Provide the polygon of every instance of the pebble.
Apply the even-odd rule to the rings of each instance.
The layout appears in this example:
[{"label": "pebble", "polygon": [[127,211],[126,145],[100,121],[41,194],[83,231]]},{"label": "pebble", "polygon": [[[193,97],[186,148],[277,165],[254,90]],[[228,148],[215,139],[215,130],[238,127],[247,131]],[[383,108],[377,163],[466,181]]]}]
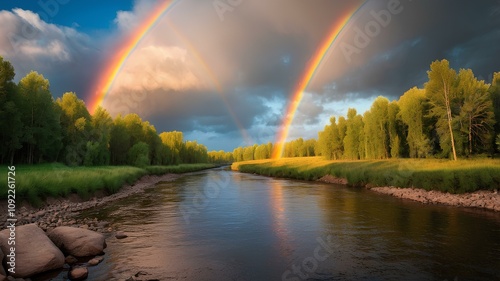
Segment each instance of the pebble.
[{"label": "pebble", "polygon": [[68,274],[68,278],[75,281],[84,280],[88,277],[88,269],[85,267],[77,267],[79,268],[74,268],[70,270]]}]

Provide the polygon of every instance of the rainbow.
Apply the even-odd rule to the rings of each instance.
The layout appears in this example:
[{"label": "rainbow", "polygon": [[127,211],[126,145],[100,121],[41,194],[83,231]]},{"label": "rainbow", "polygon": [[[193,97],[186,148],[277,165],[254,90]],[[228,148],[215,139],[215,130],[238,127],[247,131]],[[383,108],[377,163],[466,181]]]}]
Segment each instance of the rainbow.
[{"label": "rainbow", "polygon": [[178,31],[174,24],[167,19],[166,21],[168,25],[177,37],[185,46],[203,68],[210,78],[215,86],[216,90],[224,104],[229,114],[238,128],[246,143],[249,145],[253,143],[253,141],[246,130],[241,123],[239,119],[230,105],[229,102],[224,94],[223,88],[221,84],[214,73],[211,69],[208,64],[203,58],[199,51],[195,48],[188,38],[185,37],[182,33]]},{"label": "rainbow", "polygon": [[132,35],[127,38],[125,42],[120,45],[120,48],[113,57],[106,65],[105,69],[101,73],[97,82],[91,93],[91,99],[88,103],[91,115],[99,105],[101,105],[104,99],[109,92],[117,75],[118,75],[124,64],[145,35],[152,29],[160,18],[174,7],[180,0],[167,0],[161,2],[156,6],[148,17],[136,29]]},{"label": "rainbow", "polygon": [[291,101],[287,108],[285,117],[282,123],[280,131],[278,133],[276,144],[273,149],[272,158],[275,159],[281,158],[291,125],[299,105],[303,97],[303,94],[314,76],[319,67],[338,37],[351,18],[359,11],[366,1],[356,6],[347,13],[338,19],[332,26],[326,38],[322,42],[307,65],[304,72],[295,87],[292,96]]}]

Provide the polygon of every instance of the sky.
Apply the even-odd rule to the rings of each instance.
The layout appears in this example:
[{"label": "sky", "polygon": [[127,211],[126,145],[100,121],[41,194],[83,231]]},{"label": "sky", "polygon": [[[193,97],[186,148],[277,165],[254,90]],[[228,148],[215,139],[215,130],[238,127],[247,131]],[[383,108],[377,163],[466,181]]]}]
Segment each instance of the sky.
[{"label": "sky", "polygon": [[[423,87],[431,61],[447,59],[454,69],[471,68],[476,76],[490,82],[493,72],[500,71],[500,1],[404,0],[351,1],[329,0],[304,1],[296,0],[215,0],[211,1],[177,0],[146,33],[123,63],[101,105],[113,115],[135,113],[155,126],[158,132],[175,130],[184,132],[185,140],[196,140],[212,150],[232,151],[235,147],[276,140],[297,87],[314,56],[339,19],[352,14],[328,49],[305,89],[290,127],[288,141],[297,138],[317,138],[317,134],[329,121],[330,116],[346,115],[348,108],[356,108],[361,115],[368,109],[375,98],[381,95],[393,100],[414,86]],[[57,98],[68,92],[74,92],[89,105],[96,97],[96,86],[119,51],[164,0],[121,0],[107,1],[44,0],[40,1],[3,1],[0,5],[0,55],[12,63],[16,71],[16,82],[33,69],[49,79],[53,96]]]}]

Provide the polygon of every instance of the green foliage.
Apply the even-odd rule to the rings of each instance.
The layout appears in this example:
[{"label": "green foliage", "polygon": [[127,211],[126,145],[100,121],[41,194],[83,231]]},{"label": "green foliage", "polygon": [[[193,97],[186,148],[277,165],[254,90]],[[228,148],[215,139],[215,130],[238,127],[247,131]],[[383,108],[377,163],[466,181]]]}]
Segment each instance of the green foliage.
[{"label": "green foliage", "polygon": [[182,154],[185,148],[185,146],[183,140],[183,136],[182,132],[172,131],[174,132],[164,132],[160,134],[161,142],[168,148],[169,156],[168,154],[169,160],[168,164],[178,164],[182,162],[181,158],[181,154]]},{"label": "green foliage", "polygon": [[444,155],[451,153],[454,160],[456,160],[457,156],[455,144],[455,131],[453,117],[458,113],[451,110],[457,108],[457,92],[453,87],[456,81],[456,71],[450,68],[448,60],[443,60],[441,61],[434,61],[431,65],[428,75],[429,81],[425,84],[426,95],[432,107],[429,113],[429,116],[437,118],[436,126],[436,130],[439,136],[440,145]]},{"label": "green foliage", "polygon": [[64,148],[65,148],[61,156],[61,160],[68,165],[75,166],[82,164],[86,157],[87,142],[90,137],[90,123],[91,117],[83,101],[79,99],[75,93],[69,92],[56,100],[56,105],[60,113],[60,122],[62,130],[62,143]]},{"label": "green foliage", "polygon": [[500,152],[500,134],[498,134],[496,138],[496,142],[497,148]]},{"label": "green foliage", "polygon": [[13,66],[8,61],[4,61],[0,55],[0,120],[3,120],[0,123],[0,164],[7,161],[12,164],[14,160],[14,153],[22,147],[21,140],[23,133],[23,125],[21,120],[20,103],[15,83],[13,81],[15,74]]},{"label": "green foliage", "polygon": [[362,159],[364,156],[363,149],[363,144],[362,140],[365,138],[362,138],[364,125],[363,123],[362,116],[358,114],[356,110],[349,107],[347,115],[347,126],[346,133],[345,137],[343,141],[344,145],[344,158],[353,160]]},{"label": "green foliage", "polygon": [[[233,153],[229,152],[226,152],[222,150],[218,151],[212,151],[208,152],[208,162],[211,163],[222,164],[226,164],[234,162],[233,157]],[[260,159],[264,159],[266,158],[262,158]]]},{"label": "green foliage", "polygon": [[58,154],[62,147],[61,138],[61,126],[59,118],[60,114],[55,105],[49,89],[49,81],[36,72],[32,71],[20,80],[18,87],[19,93],[19,107],[21,114],[21,118],[23,134],[22,140],[23,148],[22,155],[26,162],[30,164],[46,161],[53,161]]},{"label": "green foliage", "polygon": [[127,154],[127,164],[139,167],[144,167],[150,164],[149,153],[149,145],[144,142],[138,142],[131,147]]},{"label": "green foliage", "polygon": [[428,139],[424,132],[424,117],[426,97],[425,96],[425,90],[414,87],[406,92],[404,94],[399,100],[398,102],[400,109],[398,116],[402,121],[406,127],[406,138],[409,148],[409,156],[413,158],[422,158],[427,156],[430,152],[430,144]]},{"label": "green foliage", "polygon": [[[492,101],[493,110],[495,119],[494,130],[494,135],[496,135],[500,134],[500,72],[495,72],[497,73],[494,73],[492,81],[490,86],[488,90],[489,93]],[[499,152],[500,154],[500,149],[497,145],[497,152]]]},{"label": "green foliage", "polygon": [[390,153],[388,125],[388,113],[389,101],[385,98],[379,96],[374,102],[370,110],[366,112],[363,119],[365,124],[364,129],[366,153],[368,159],[384,159],[389,158]]}]

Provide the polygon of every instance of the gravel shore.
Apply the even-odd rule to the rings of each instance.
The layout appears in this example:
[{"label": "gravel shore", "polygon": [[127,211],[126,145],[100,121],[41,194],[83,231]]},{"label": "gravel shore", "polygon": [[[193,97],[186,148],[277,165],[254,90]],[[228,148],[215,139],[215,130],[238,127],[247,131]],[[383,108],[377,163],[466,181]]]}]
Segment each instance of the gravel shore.
[{"label": "gravel shore", "polygon": [[[429,191],[423,189],[413,188],[385,187],[373,187],[367,186],[368,189],[375,192],[386,194],[401,198],[408,199],[428,204],[442,204],[463,207],[470,207],[486,209],[496,211],[500,211],[500,193],[493,191],[482,190],[471,193],[459,194],[451,194],[433,190]],[[329,183],[342,184],[347,185],[347,181],[348,180],[327,175],[318,180],[318,181]]]},{"label": "gravel shore", "polygon": [[[75,218],[83,211],[92,208],[102,206],[114,201],[125,198],[131,195],[143,192],[147,189],[153,187],[158,183],[172,181],[180,177],[182,175],[174,174],[166,174],[161,176],[145,175],[133,184],[123,186],[117,193],[107,196],[103,193],[99,193],[89,200],[85,201],[80,198],[76,195],[72,195],[67,198],[61,198],[57,199],[51,198],[46,199],[44,207],[37,208],[25,203],[18,205],[16,211],[17,226],[32,223],[36,223],[43,231],[48,231],[58,226],[70,226],[83,228],[105,233],[114,231],[107,222],[100,222],[95,219],[90,218],[78,219]],[[7,227],[7,199],[0,201],[0,221],[5,223],[0,226],[0,231]]]}]

